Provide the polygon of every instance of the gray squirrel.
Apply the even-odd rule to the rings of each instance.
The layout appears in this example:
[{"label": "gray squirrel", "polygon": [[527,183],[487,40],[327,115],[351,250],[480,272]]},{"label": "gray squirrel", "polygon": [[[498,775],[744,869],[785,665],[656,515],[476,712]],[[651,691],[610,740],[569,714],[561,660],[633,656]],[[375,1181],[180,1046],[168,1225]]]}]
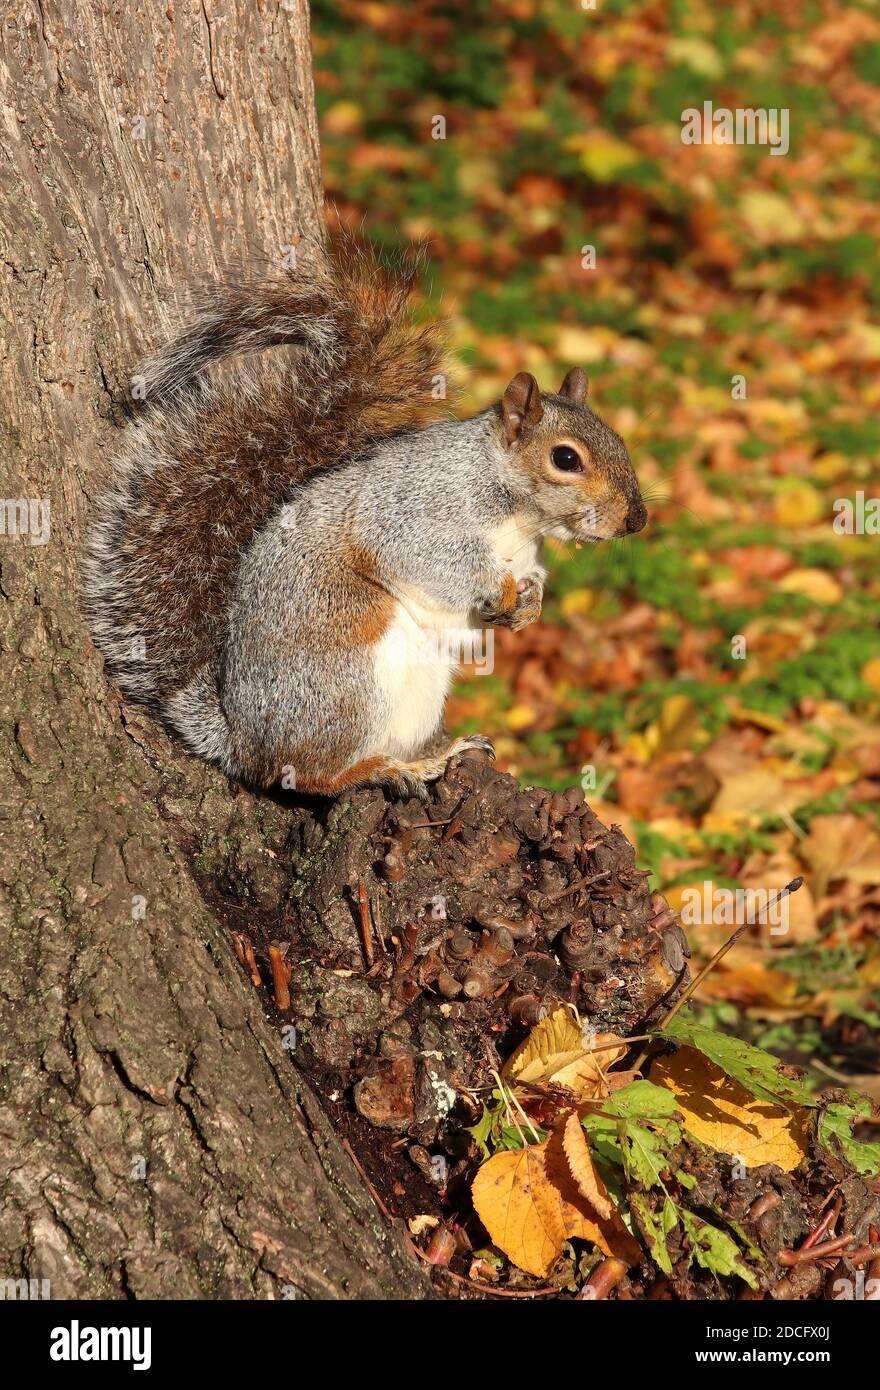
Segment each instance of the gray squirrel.
[{"label": "gray squirrel", "polygon": [[492,747],[483,737],[457,739],[433,753],[456,660],[453,643],[437,641],[435,659],[426,659],[425,639],[499,624],[516,630],[540,617],[544,577],[542,539],[595,541],[640,530],[648,519],[625,444],[586,404],[587,378],[578,367],[569,372],[557,394],[542,393],[532,374],[518,372],[498,403],[469,420],[443,419],[444,348],[440,326],[414,324],[409,299],[419,268],[418,255],[387,263],[349,238],[336,236],[292,268],[204,290],[191,324],[142,368],[140,410],[123,434],[110,487],[97,506],[83,561],[83,603],[94,639],[124,695],[149,707],[196,753],[251,787],[285,786],[330,795],[366,783],[421,797],[451,757],[469,747]]}]

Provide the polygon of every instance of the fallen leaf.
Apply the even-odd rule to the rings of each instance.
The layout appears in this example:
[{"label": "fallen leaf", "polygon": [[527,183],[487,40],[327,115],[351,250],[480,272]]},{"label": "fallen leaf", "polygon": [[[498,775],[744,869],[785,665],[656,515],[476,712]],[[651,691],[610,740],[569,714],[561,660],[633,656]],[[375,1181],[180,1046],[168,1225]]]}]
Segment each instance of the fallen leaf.
[{"label": "fallen leaf", "polygon": [[411,1234],[416,1237],[425,1233],[433,1229],[439,1225],[439,1218],[435,1216],[427,1214],[420,1214],[410,1219],[407,1224]]},{"label": "fallen leaf", "polygon": [[[822,493],[806,481],[799,481],[781,491],[776,500],[774,510],[775,520],[784,527],[793,527],[810,525],[825,516],[826,506]],[[798,574],[806,571],[793,571]]]},{"label": "fallen leaf", "polygon": [[567,1087],[578,1099],[609,1095],[610,1088],[606,1073],[609,1067],[626,1052],[626,1043],[598,1053],[591,1052],[590,1048],[617,1041],[615,1034],[598,1034],[586,1040],[571,1010],[562,1005],[547,1018],[538,1023],[503,1066],[502,1075],[508,1081]]},{"label": "fallen leaf", "polygon": [[757,814],[768,814],[778,806],[783,787],[781,778],[761,767],[756,767],[732,776],[724,783],[711,807],[713,813],[747,817]]},{"label": "fallen leaf", "polygon": [[640,733],[632,734],[627,745],[642,761],[649,761],[663,753],[691,749],[700,727],[699,714],[693,701],[689,696],[678,694],[665,698],[657,720]]},{"label": "fallen leaf", "polygon": [[814,817],[810,824],[809,834],[799,845],[798,854],[812,871],[814,892],[817,897],[823,895],[832,880],[847,879],[859,884],[868,885],[880,884],[880,839],[873,830],[869,822],[850,813]]},{"label": "fallen leaf", "polygon": [[758,854],[746,860],[739,875],[747,896],[746,901],[758,908],[754,915],[758,923],[756,930],[767,947],[786,947],[814,940],[818,934],[817,913],[813,894],[807,882],[793,893],[779,900],[776,895],[803,871],[799,863],[790,853],[780,852],[769,856]]},{"label": "fallen leaf", "polygon": [[609,1218],[615,1209],[595,1165],[578,1115],[572,1111],[562,1128],[562,1144],[569,1167],[579,1191],[599,1217]]},{"label": "fallen leaf", "polygon": [[504,717],[509,728],[515,732],[521,731],[533,725],[537,718],[537,711],[525,704],[516,704],[507,711]]},{"label": "fallen leaf", "polygon": [[480,1168],[472,1185],[473,1204],[492,1240],[519,1268],[538,1277],[546,1277],[560,1255],[565,1241],[575,1238],[593,1242],[605,1252],[634,1265],[641,1257],[641,1251],[619,1218],[608,1221],[599,1220],[575,1185],[559,1141],[550,1140],[518,1150],[498,1153]]},{"label": "fallen leaf", "polygon": [[838,603],[843,595],[842,585],[832,575],[823,570],[811,568],[803,568],[792,571],[778,582],[778,589],[784,592],[801,594],[820,604],[829,605]]},{"label": "fallen leaf", "polygon": [[674,1056],[660,1058],[651,1068],[651,1081],[667,1086],[676,1097],[685,1129],[701,1142],[716,1150],[740,1159],[746,1167],[756,1167],[773,1162],[787,1172],[794,1170],[808,1154],[806,1113],[799,1108],[789,1111],[757,1098],[697,1050],[682,1046]]},{"label": "fallen leaf", "polygon": [[880,693],[880,658],[873,658],[866,663],[862,668],[861,675],[862,680],[872,688],[876,692]]}]

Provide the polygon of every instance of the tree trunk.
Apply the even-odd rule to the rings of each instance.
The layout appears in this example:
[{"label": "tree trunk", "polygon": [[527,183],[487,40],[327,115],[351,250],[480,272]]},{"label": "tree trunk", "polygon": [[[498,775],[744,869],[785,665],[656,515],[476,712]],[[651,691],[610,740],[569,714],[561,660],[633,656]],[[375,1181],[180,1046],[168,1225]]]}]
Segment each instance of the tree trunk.
[{"label": "tree trunk", "polygon": [[[111,7],[107,0],[40,0],[8,19],[4,31],[3,383],[4,534],[0,534],[5,808],[0,850],[4,932],[0,957],[0,1278],[49,1279],[53,1298],[427,1297],[433,1288],[394,1224],[387,1224],[327,1114],[362,1144],[360,1167],[377,1183],[399,1161],[401,1192],[418,1177],[417,1204],[437,1196],[410,1160],[438,1135],[438,1098],[491,1079],[516,998],[524,1023],[548,997],[569,997],[597,1019],[621,1029],[643,1020],[684,974],[680,937],[651,899],[624,837],[601,826],[579,797],[523,790],[473,756],[448,772],[426,807],[392,805],[374,791],[335,804],[248,795],[182,752],[146,717],[113,694],[78,614],[77,557],[90,500],[104,481],[137,359],[160,339],[186,284],[251,249],[278,255],[320,225],[321,183],[304,0],[205,0],[199,5]],[[270,946],[294,998],[252,987],[249,963],[269,985]],[[299,1056],[324,1093],[321,1104],[291,1057],[289,1020],[308,1036]],[[377,958],[358,932],[360,891],[374,908]],[[398,1142],[383,1151],[388,1130],[414,1138],[409,1160]]]},{"label": "tree trunk", "polygon": [[331,1297],[423,1297],[431,1287],[381,1217],[316,1101],[301,1081],[232,952],[228,931],[205,906],[180,841],[249,844],[262,864],[262,836],[283,834],[288,810],[238,794],[122,706],[106,683],[77,611],[77,557],[89,502],[105,477],[131,369],[161,334],[182,287],[250,246],[277,255],[320,221],[321,184],[305,0],[112,5],[106,0],[22,0],[3,25],[4,162],[2,415],[5,535],[0,536],[3,663],[4,822],[0,851],[4,930],[0,962],[0,1033],[4,1039],[0,1093],[0,1276],[50,1279],[52,1297]]}]

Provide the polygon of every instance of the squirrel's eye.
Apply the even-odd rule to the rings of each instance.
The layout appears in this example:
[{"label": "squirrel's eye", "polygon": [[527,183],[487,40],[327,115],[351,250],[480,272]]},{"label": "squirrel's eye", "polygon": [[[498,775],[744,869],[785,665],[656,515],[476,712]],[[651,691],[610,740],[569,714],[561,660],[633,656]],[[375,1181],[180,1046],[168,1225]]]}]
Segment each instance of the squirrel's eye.
[{"label": "squirrel's eye", "polygon": [[551,452],[551,459],[555,468],[565,472],[583,472],[583,462],[577,451],[569,446],[561,445],[553,448]]}]

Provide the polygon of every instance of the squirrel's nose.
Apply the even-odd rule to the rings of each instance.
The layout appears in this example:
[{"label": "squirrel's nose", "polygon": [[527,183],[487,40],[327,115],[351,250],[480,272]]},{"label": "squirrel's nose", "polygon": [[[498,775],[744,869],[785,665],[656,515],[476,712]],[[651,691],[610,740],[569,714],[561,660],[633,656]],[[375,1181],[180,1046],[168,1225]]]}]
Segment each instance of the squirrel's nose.
[{"label": "squirrel's nose", "polygon": [[633,533],[642,530],[647,523],[648,515],[647,510],[640,496],[638,496],[630,501],[626,519],[626,532]]}]

